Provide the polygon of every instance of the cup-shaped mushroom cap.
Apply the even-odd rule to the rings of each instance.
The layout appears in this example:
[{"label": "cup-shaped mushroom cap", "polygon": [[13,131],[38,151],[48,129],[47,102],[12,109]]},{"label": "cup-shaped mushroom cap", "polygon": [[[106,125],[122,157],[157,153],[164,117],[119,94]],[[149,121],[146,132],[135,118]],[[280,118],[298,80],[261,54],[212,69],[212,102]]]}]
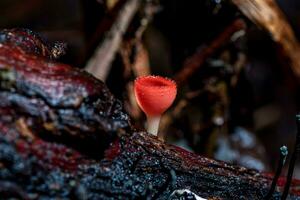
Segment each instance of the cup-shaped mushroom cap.
[{"label": "cup-shaped mushroom cap", "polygon": [[173,102],[176,96],[177,92],[177,87],[175,82],[167,78],[162,77],[158,76],[143,76],[136,79],[134,85],[134,89],[137,102],[140,107],[145,113],[148,116],[159,116],[168,109]]}]

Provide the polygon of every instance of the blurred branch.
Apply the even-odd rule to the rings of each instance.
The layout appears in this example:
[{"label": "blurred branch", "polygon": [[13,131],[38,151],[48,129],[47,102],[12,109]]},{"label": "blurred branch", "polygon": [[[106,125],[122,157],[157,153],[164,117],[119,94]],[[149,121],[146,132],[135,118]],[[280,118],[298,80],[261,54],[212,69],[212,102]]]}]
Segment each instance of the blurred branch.
[{"label": "blurred branch", "polygon": [[124,102],[126,110],[130,115],[136,122],[141,120],[142,112],[137,104],[136,99],[134,93],[133,84],[134,86],[133,78],[141,76],[149,75],[151,73],[149,57],[149,53],[143,43],[142,38],[145,31],[152,19],[154,14],[159,10],[159,5],[157,5],[151,1],[147,1],[143,8],[143,16],[140,20],[139,26],[137,27],[133,38],[123,42],[120,52],[124,66],[124,75],[123,73],[124,78],[127,82],[126,88],[127,96],[127,100]]},{"label": "blurred branch", "polygon": [[[218,36],[212,42],[207,48],[199,50],[185,61],[182,69],[174,77],[178,85],[179,86],[184,84],[195,72],[197,70],[203,65],[207,58],[208,58],[231,39],[236,32],[246,29],[246,23],[241,19],[237,19],[232,23]],[[190,92],[186,94],[185,98],[184,98],[177,102],[173,110],[168,112],[162,117],[160,129],[164,131],[161,132],[165,132],[170,125],[182,111],[188,105],[190,100],[197,97],[202,94],[206,91],[210,91],[212,93],[217,93],[221,94],[220,92],[220,88],[215,88],[215,86],[206,85],[202,90],[194,92]],[[237,61],[234,65],[235,70],[237,75],[247,59],[244,57],[245,56],[239,55]],[[234,85],[238,78],[236,74],[232,79],[231,84]],[[228,100],[225,101],[228,102]]]},{"label": "blurred branch", "polygon": [[[120,54],[121,54],[125,69],[124,76],[125,79],[129,79],[132,71],[135,77],[146,75],[149,75],[151,70],[150,69],[150,65],[149,56],[148,52],[143,43],[142,38],[143,35],[148,25],[152,19],[154,14],[159,10],[158,6],[149,1],[145,5],[143,9],[144,13],[144,15],[140,20],[140,24],[136,29],[134,36],[135,37],[130,39],[127,41],[123,41],[123,44],[120,50]],[[131,61],[130,57],[133,57],[133,60]]]},{"label": "blurred branch", "polygon": [[[149,57],[147,49],[146,49],[142,43],[142,41],[136,38],[134,41],[124,42],[120,53],[123,61],[124,67],[124,79],[128,81],[127,82],[126,88],[128,101],[124,101],[126,111],[130,114],[130,116],[134,118],[136,122],[137,121],[141,118],[141,111],[138,105],[137,104],[136,99],[134,94],[134,90],[133,86],[134,84],[131,77],[134,75],[134,77],[142,76],[150,74]],[[134,54],[134,57],[133,62],[129,61],[132,54]],[[137,53],[133,53],[133,51],[135,52]]]},{"label": "blurred branch", "polygon": [[297,40],[293,31],[290,25],[286,19],[284,15],[274,0],[232,0],[233,3],[240,9],[242,13],[248,17],[251,21],[267,30],[271,35],[274,41],[278,43],[282,48],[285,55],[289,60],[292,69],[297,76],[300,77],[300,48],[298,40]]},{"label": "blurred branch", "polygon": [[220,48],[229,41],[234,33],[241,30],[246,29],[246,25],[244,21],[241,19],[237,19],[224,30],[207,48],[199,50],[185,61],[182,69],[176,74],[174,78],[179,86],[186,82],[193,73],[201,67],[208,57],[212,56],[214,52]]},{"label": "blurred branch", "polygon": [[115,55],[119,48],[122,41],[122,38],[139,7],[141,4],[141,0],[128,0],[120,10],[116,20],[100,45],[96,48],[95,52],[88,62],[85,68],[88,72],[92,74],[99,79],[105,81],[110,69],[111,64],[115,56]]}]

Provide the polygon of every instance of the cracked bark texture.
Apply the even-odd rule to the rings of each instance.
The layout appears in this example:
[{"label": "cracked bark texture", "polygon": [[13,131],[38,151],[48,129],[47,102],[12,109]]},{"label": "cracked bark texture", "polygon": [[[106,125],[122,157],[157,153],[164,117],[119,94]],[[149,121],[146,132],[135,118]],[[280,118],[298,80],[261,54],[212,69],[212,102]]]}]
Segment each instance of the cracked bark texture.
[{"label": "cracked bark texture", "polygon": [[[10,44],[8,40],[2,39],[0,43],[0,192],[1,198],[34,199],[167,199],[174,199],[171,194],[178,189],[187,189],[204,198],[213,199],[262,199],[268,192],[272,178],[259,172],[213,160],[188,152],[178,147],[166,144],[155,137],[143,132],[136,132],[130,125],[129,117],[123,110],[121,103],[114,98],[103,83],[85,72],[53,61],[45,54],[36,53],[35,48],[39,49],[35,42]],[[290,199],[300,199],[298,190],[299,182],[294,180]],[[280,199],[280,191],[283,185],[279,186],[271,199]],[[31,40],[25,35],[24,41]]]}]

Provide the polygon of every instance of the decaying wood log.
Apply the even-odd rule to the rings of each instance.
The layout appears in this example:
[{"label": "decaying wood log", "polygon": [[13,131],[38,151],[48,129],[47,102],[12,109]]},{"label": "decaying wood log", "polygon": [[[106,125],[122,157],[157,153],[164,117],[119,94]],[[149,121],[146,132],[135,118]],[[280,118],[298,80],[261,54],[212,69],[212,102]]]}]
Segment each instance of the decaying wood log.
[{"label": "decaying wood log", "polygon": [[52,45],[50,45],[39,36],[38,34],[31,31],[27,29],[23,29],[19,28],[20,29],[14,29],[4,30],[0,31],[0,43],[5,44],[16,47],[25,52],[30,54],[34,54],[48,58],[52,59],[56,59],[65,54],[65,44],[61,43],[58,42]]},{"label": "decaying wood log", "polygon": [[[135,132],[130,126],[127,115],[123,111],[122,106],[109,92],[102,82],[84,72],[65,65],[54,62],[37,55],[28,54],[18,48],[2,43],[0,47],[0,92],[1,96],[0,107],[0,197],[7,199],[11,198],[24,199],[51,199],[55,198],[64,199],[179,199],[178,195],[188,196],[195,200],[194,194],[207,199],[263,199],[268,192],[272,178],[256,171],[205,158],[174,146],[168,145],[147,133],[143,132]],[[290,199],[300,199],[298,187],[300,181],[294,181]],[[94,156],[104,154],[104,158],[90,156],[89,153],[79,148],[83,140]],[[272,196],[272,199],[280,199],[281,184]],[[96,148],[94,138],[99,144],[100,148]],[[80,151],[74,150],[73,146]],[[188,194],[181,191],[188,191]],[[106,137],[111,135],[115,137]]]},{"label": "decaying wood log", "polygon": [[274,0],[231,0],[241,11],[244,14],[253,22],[258,25],[262,27],[270,33],[273,39],[283,50],[290,63],[290,65],[296,76],[300,77],[300,46],[298,41],[291,27],[286,18]]},{"label": "decaying wood log", "polygon": [[[43,57],[37,57],[40,53],[40,42],[33,43],[29,42],[31,38],[24,34],[19,34],[24,37],[19,43],[9,44],[10,39],[0,41],[0,77],[1,81],[0,88],[0,107],[13,108],[17,113],[19,117],[23,116],[30,129],[34,132],[43,132],[42,137],[50,138],[67,143],[72,146],[84,151],[93,153],[92,149],[100,151],[107,147],[103,142],[112,138],[116,137],[116,132],[120,130],[129,128],[129,117],[122,109],[121,102],[114,98],[104,84],[87,73],[67,65],[60,64]],[[12,30],[6,33],[11,35]],[[36,52],[36,56],[31,54]]]},{"label": "decaying wood log", "polygon": [[[87,158],[79,153],[63,145],[47,142],[37,138],[33,139],[24,136],[11,125],[0,123],[0,163],[5,163],[0,166],[0,197],[18,197],[22,199],[57,198],[71,199],[75,197],[81,199],[177,199],[172,197],[174,191],[186,189],[201,197],[208,199],[254,199],[261,200],[267,193],[271,179],[253,170],[249,170],[242,167],[232,166],[222,162],[212,160],[193,154],[174,146],[167,145],[149,134],[141,132],[130,135],[125,134],[115,141],[107,151],[103,160],[97,161]],[[280,193],[276,191],[271,199],[280,199]],[[300,199],[294,195],[289,199]],[[294,182],[294,190],[299,183]],[[5,170],[9,171],[8,175]]]}]

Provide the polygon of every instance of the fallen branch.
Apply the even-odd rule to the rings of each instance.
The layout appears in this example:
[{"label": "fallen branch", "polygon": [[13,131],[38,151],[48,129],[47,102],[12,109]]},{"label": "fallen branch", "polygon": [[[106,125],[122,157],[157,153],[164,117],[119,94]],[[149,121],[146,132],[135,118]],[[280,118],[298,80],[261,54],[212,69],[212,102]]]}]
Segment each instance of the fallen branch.
[{"label": "fallen branch", "polygon": [[239,19],[237,19],[224,30],[208,47],[202,50],[202,49],[198,51],[184,62],[183,68],[176,74],[174,78],[179,86],[180,85],[181,85],[188,80],[188,79],[195,71],[201,67],[208,57],[212,56],[212,54],[230,40],[233,34],[237,32],[246,28],[246,25],[243,20]]},{"label": "fallen branch", "polygon": [[126,110],[135,121],[141,120],[141,111],[137,104],[133,88],[133,79],[137,77],[151,74],[150,63],[149,58],[149,54],[147,50],[142,41],[142,37],[148,25],[152,20],[154,14],[159,10],[159,6],[152,2],[153,1],[148,1],[143,8],[143,16],[140,20],[140,23],[135,32],[134,36],[135,37],[123,42],[123,44],[120,50],[120,54],[122,58],[123,62],[124,68],[123,76],[127,83],[126,87],[127,99],[124,103]]},{"label": "fallen branch", "polygon": [[119,48],[122,41],[122,38],[139,7],[141,4],[141,0],[128,0],[120,11],[118,16],[115,22],[101,44],[97,47],[94,54],[87,63],[85,69],[99,79],[105,81],[110,69],[111,64],[115,56],[115,55]]},{"label": "fallen branch", "polygon": [[[67,65],[59,64],[39,56],[26,53],[17,47],[1,43],[0,48],[0,117],[0,169],[1,173],[0,180],[0,196],[5,199],[64,199],[173,199],[173,194],[182,191],[190,191],[199,196],[208,199],[247,199],[260,200],[268,193],[272,178],[255,171],[213,160],[188,152],[180,148],[167,144],[144,132],[135,132],[131,127],[127,114],[123,112],[122,105],[110,93],[103,83],[84,72]],[[299,199],[299,182],[293,180],[291,187],[290,199]],[[281,194],[283,185],[278,185],[271,199],[277,199]],[[82,150],[83,145],[90,150]],[[99,158],[103,153],[104,159]]]},{"label": "fallen branch", "polygon": [[300,48],[299,43],[290,25],[286,19],[284,15],[274,0],[232,0],[232,1],[241,11],[245,15],[253,22],[258,25],[262,27],[270,33],[274,41],[278,43],[278,45],[282,48],[285,55],[288,59],[290,63],[290,65],[296,76],[300,77]]}]

